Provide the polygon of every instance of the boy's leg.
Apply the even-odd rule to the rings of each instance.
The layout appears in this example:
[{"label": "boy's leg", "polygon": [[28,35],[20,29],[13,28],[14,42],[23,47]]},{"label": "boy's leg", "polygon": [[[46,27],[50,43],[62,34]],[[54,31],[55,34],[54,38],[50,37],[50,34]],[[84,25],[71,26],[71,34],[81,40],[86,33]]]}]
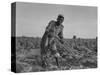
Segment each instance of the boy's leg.
[{"label": "boy's leg", "polygon": [[56,44],[55,42],[52,46],[53,55],[55,60],[58,67],[60,67],[59,60],[60,55],[57,50],[56,45]]}]

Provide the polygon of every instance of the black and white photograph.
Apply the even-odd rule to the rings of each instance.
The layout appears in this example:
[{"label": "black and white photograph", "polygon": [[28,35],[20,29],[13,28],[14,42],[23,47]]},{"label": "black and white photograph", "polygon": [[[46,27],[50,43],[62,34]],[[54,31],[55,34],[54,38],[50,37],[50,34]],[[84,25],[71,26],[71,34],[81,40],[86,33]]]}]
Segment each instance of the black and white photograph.
[{"label": "black and white photograph", "polygon": [[11,69],[12,71],[17,73],[34,72],[56,71],[69,70],[73,70],[88,69],[97,68],[98,66],[97,55],[98,57],[98,50],[97,45],[98,47],[97,40],[98,42],[97,23],[97,12],[98,8],[95,6],[88,6],[60,4],[37,3],[26,2],[15,2],[11,4]]}]

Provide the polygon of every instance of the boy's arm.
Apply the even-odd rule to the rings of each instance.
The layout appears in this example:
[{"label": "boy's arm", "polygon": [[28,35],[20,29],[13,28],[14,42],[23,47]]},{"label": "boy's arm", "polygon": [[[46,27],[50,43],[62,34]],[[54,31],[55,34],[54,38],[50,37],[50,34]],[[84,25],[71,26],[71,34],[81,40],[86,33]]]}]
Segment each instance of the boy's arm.
[{"label": "boy's arm", "polygon": [[61,31],[58,35],[60,39],[63,39],[63,31]]},{"label": "boy's arm", "polygon": [[63,38],[63,27],[62,30],[58,35],[59,39],[60,37],[60,42],[63,43],[64,43]]}]

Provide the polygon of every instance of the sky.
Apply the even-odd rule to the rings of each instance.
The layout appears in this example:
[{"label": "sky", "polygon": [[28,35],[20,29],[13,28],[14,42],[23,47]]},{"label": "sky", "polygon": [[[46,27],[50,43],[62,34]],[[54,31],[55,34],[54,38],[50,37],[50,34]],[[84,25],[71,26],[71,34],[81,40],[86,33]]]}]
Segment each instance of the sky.
[{"label": "sky", "polygon": [[50,4],[45,4],[41,3],[43,4],[37,3],[29,3],[17,2],[16,5],[16,36],[20,36],[37,37],[42,37],[45,31],[45,29],[48,24],[51,20],[55,20],[56,22],[56,19],[59,14],[63,14],[64,18],[63,26],[64,26],[63,34],[64,38],[72,38],[74,34],[75,35],[78,37],[83,38],[95,38],[97,35],[97,7],[89,6],[82,6],[66,5]]}]

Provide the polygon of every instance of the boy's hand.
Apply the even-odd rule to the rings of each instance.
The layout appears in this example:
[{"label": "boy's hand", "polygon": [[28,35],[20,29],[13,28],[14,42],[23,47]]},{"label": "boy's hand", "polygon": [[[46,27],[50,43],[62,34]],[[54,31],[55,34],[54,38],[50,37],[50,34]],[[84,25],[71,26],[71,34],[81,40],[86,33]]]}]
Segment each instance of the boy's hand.
[{"label": "boy's hand", "polygon": [[62,40],[59,41],[63,44],[64,44],[64,41]]}]

